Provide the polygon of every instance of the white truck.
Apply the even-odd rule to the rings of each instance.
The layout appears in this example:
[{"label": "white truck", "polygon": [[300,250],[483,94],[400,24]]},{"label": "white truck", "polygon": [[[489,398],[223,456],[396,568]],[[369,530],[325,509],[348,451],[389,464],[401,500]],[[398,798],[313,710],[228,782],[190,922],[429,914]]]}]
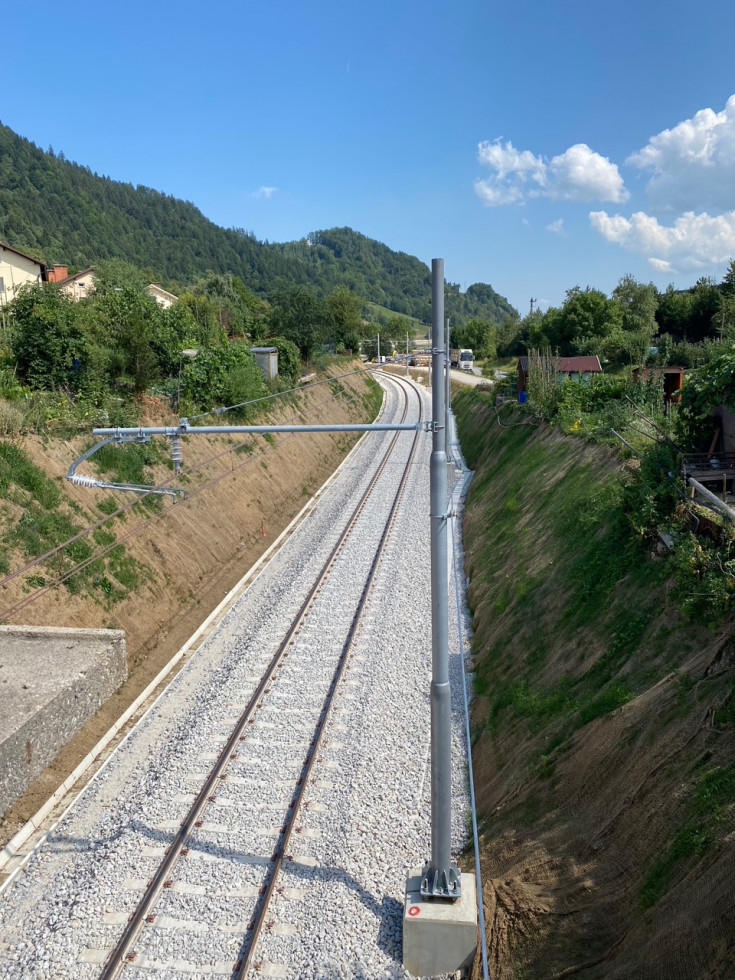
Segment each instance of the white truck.
[{"label": "white truck", "polygon": [[451,367],[455,367],[463,370],[472,371],[474,364],[474,357],[472,349],[450,349],[450,361]]}]

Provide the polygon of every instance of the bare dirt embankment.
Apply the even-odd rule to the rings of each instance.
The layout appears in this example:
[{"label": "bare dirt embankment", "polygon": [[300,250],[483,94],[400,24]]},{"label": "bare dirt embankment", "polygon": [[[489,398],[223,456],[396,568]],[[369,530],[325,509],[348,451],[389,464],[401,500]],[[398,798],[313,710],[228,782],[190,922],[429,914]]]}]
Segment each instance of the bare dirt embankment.
[{"label": "bare dirt embankment", "polygon": [[541,426],[498,426],[491,399],[469,396],[459,410],[463,445],[475,472],[464,527],[478,692],[473,709],[473,755],[482,840],[485,916],[493,980],[674,978],[735,977],[735,847],[735,649],[731,620],[698,624],[683,619],[665,558],[652,556],[653,547],[634,540],[626,523],[620,487],[627,477],[623,463],[607,451]]},{"label": "bare dirt embankment", "polygon": [[[30,570],[0,587],[0,605],[4,622],[18,624],[121,629],[126,631],[129,679],[0,821],[0,847],[31,817],[278,536],[354,445],[357,435],[335,434],[198,437],[184,439],[184,470],[189,499],[172,504],[167,497],[160,514],[139,505],[109,524],[137,569],[139,584],[121,599],[87,588],[74,595],[62,585],[44,592],[38,582],[54,580],[54,570],[47,564]],[[310,389],[270,410],[267,421],[285,424],[371,422],[376,408],[363,373]],[[73,507],[78,523],[87,526],[105,516],[98,504],[113,497],[117,507],[132,503],[130,494],[72,487],[63,479],[71,462],[91,443],[89,433],[70,440],[26,436],[17,441],[26,455],[60,486],[67,507]],[[6,540],[23,515],[24,495],[16,490],[0,509],[0,531]],[[142,425],[175,424],[179,421],[157,401],[145,400]],[[164,460],[147,471],[154,483],[175,482]],[[28,561],[17,547],[11,554],[11,572]],[[360,365],[343,364],[329,374],[342,374]],[[14,613],[12,609],[35,595],[34,601]],[[94,467],[86,463],[79,472],[94,473]]]}]

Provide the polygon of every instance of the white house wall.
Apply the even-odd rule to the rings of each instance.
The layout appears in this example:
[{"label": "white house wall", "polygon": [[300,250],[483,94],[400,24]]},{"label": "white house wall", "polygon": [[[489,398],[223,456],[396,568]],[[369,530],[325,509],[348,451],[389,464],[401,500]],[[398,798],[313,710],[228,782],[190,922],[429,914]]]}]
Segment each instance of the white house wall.
[{"label": "white house wall", "polygon": [[0,292],[0,306],[12,301],[17,290],[26,283],[34,283],[41,280],[41,264],[10,249],[0,245],[0,277],[2,288]]},{"label": "white house wall", "polygon": [[95,280],[94,272],[89,272],[82,276],[77,277],[67,282],[60,286],[61,292],[74,301],[78,301],[84,298],[94,290]]}]

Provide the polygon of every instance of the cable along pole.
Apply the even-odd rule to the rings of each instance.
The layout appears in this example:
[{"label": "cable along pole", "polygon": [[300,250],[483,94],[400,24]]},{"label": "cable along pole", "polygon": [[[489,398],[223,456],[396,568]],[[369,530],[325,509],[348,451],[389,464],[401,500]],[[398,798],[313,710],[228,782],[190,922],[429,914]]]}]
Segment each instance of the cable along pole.
[{"label": "cable along pole", "polygon": [[421,895],[428,898],[459,899],[461,892],[461,873],[451,857],[451,711],[448,646],[448,517],[445,390],[443,371],[445,365],[444,332],[444,259],[432,259],[432,371],[434,383],[432,387],[432,451],[430,463],[431,578],[432,608],[431,754],[431,859],[422,872]]}]

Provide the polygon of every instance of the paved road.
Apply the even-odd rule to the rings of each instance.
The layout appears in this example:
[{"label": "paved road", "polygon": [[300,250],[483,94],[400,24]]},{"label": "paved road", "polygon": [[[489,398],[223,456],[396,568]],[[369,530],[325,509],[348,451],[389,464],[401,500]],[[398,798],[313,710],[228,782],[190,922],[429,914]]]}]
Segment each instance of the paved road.
[{"label": "paved road", "polygon": [[[470,372],[456,369],[450,372],[451,381],[472,386],[477,386],[481,384],[493,384],[491,380]],[[411,376],[416,380],[422,376],[427,376],[429,372],[428,367],[410,367]],[[401,365],[389,365],[383,368],[386,372],[405,376],[405,367]]]}]

